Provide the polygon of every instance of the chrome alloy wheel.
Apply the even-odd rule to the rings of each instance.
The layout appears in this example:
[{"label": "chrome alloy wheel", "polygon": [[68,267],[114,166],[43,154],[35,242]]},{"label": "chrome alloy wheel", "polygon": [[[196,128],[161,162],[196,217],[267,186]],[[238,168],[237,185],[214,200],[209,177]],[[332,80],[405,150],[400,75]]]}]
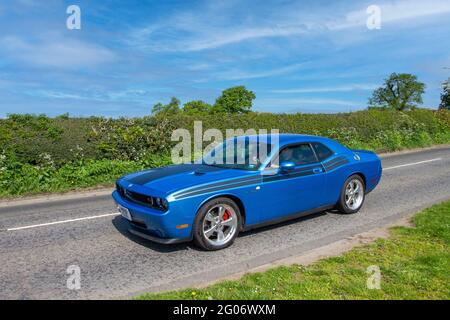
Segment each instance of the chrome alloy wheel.
[{"label": "chrome alloy wheel", "polygon": [[364,196],[364,187],[361,181],[357,179],[352,179],[347,185],[345,191],[345,202],[347,207],[352,210],[357,210],[362,204]]},{"label": "chrome alloy wheel", "polygon": [[211,245],[216,246],[220,246],[225,244],[232,239],[237,229],[238,223],[238,219],[237,215],[235,211],[231,206],[223,204],[217,204],[208,211],[205,216],[203,220],[203,234],[205,238]]}]

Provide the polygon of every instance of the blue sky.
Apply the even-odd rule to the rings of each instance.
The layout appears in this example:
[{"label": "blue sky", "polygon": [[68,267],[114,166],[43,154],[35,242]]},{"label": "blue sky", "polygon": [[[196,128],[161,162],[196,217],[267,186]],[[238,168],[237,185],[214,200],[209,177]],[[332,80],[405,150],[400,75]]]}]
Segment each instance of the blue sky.
[{"label": "blue sky", "polygon": [[[148,0],[108,1],[13,0],[0,2],[0,118],[9,113],[45,113],[52,116],[68,112],[72,115],[138,116],[149,114],[153,103],[169,101],[174,95],[184,102],[199,98],[212,104],[223,89],[242,84],[256,93],[254,110],[276,112],[334,112],[364,109],[372,91],[392,72],[415,73],[427,86],[423,104],[434,109],[439,105],[440,83],[450,76],[450,49],[450,0],[370,1],[294,1],[283,0],[245,1],[223,0],[195,1]],[[66,8],[73,3],[81,8],[81,30],[67,30],[66,25]],[[368,5],[378,5],[381,9],[381,30],[369,30],[366,26]]]}]

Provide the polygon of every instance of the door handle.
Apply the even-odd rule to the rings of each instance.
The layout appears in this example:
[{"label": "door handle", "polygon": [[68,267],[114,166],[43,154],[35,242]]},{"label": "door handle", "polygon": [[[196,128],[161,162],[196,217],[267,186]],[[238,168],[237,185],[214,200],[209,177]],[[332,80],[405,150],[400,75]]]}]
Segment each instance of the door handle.
[{"label": "door handle", "polygon": [[313,173],[319,173],[323,172],[322,168],[314,168],[313,171]]}]

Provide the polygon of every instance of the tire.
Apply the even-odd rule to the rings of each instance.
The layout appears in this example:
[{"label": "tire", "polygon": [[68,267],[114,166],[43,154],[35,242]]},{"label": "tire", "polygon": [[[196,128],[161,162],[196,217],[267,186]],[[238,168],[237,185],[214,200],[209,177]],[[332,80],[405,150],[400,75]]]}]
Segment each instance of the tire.
[{"label": "tire", "polygon": [[[365,198],[365,185],[363,179],[358,175],[352,175],[346,180],[342,188],[339,200],[337,206],[338,210],[342,213],[347,214],[351,214],[355,213],[359,211],[363,205]],[[351,199],[353,196],[353,202]]]},{"label": "tire", "polygon": [[209,201],[202,206],[199,211],[194,222],[193,231],[193,238],[196,245],[205,250],[210,251],[224,249],[232,244],[237,236],[241,227],[242,220],[239,208],[233,200],[225,197],[220,197]]}]

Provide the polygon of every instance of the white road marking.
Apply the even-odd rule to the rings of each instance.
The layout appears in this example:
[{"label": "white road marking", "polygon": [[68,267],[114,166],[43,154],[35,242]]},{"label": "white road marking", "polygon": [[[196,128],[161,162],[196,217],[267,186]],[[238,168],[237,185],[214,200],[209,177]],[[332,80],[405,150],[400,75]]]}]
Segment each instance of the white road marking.
[{"label": "white road marking", "polygon": [[79,221],[88,220],[106,217],[120,215],[120,213],[108,213],[110,214],[105,214],[85,217],[72,219],[57,221],[46,223],[39,224],[26,226],[10,228],[6,229],[6,231],[14,231],[27,229],[41,227],[52,225],[60,224]]},{"label": "white road marking", "polygon": [[437,161],[439,161],[443,159],[441,158],[436,158],[434,159],[426,160],[418,162],[411,163],[399,165],[391,167],[385,168],[383,168],[383,171],[399,168],[404,167],[417,165],[421,164],[426,163]]},{"label": "white road marking", "polygon": [[[93,216],[71,219],[51,222],[33,225],[18,227],[11,228],[7,228],[6,231],[16,231],[21,230],[41,227],[59,224],[88,220],[100,218],[120,215],[120,213],[107,213],[109,214],[105,214]],[[386,168],[383,168],[383,171],[404,167],[417,165],[442,160],[442,158],[436,158],[434,159],[426,160],[418,162],[404,164]]]}]

